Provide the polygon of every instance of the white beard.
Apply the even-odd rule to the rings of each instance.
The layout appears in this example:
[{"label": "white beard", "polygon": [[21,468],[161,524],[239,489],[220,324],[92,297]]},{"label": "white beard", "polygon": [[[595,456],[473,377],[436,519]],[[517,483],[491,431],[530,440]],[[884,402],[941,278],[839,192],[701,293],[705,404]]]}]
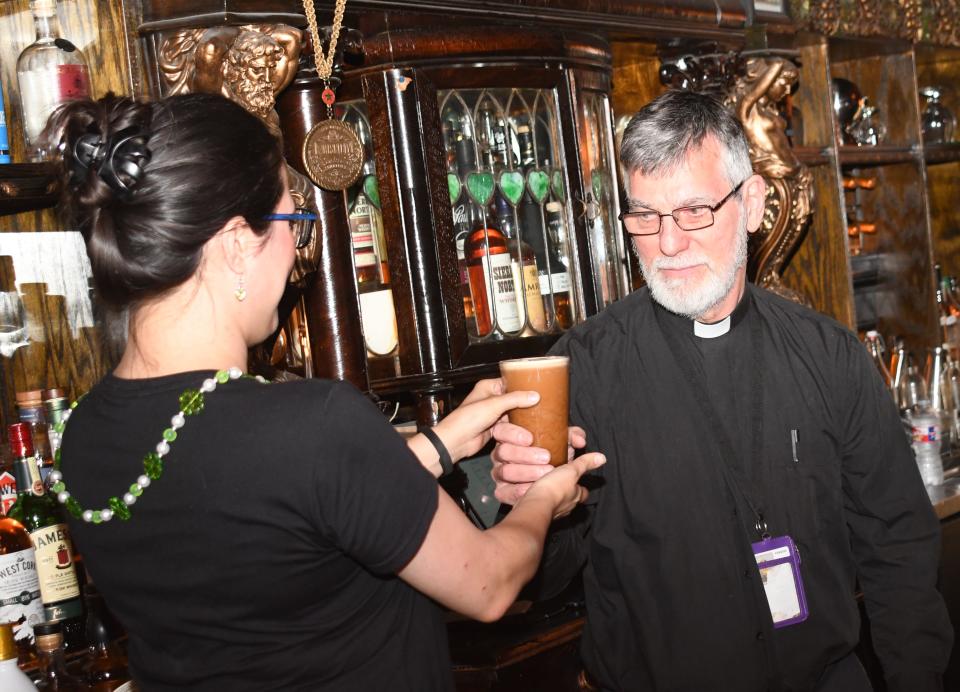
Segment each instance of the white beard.
[{"label": "white beard", "polygon": [[[686,251],[674,257],[657,257],[650,268],[639,260],[641,271],[655,301],[671,312],[692,319],[697,320],[726,298],[734,286],[738,272],[745,264],[747,259],[748,237],[746,226],[746,215],[742,212],[734,250],[728,262],[719,265],[697,251]],[[689,279],[666,279],[659,270],[689,266],[693,264],[702,264],[707,270],[707,275],[696,283],[691,283]]]}]

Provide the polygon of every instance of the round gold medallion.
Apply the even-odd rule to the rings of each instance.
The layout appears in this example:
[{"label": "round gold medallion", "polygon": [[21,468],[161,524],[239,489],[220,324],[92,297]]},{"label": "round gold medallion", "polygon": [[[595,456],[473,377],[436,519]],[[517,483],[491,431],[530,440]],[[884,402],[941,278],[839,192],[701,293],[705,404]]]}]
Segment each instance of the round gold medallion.
[{"label": "round gold medallion", "polygon": [[320,122],[311,129],[305,138],[302,153],[304,165],[311,179],[320,187],[326,190],[337,191],[346,189],[358,179],[361,173],[364,159],[364,149],[353,129],[339,120],[329,119]]}]

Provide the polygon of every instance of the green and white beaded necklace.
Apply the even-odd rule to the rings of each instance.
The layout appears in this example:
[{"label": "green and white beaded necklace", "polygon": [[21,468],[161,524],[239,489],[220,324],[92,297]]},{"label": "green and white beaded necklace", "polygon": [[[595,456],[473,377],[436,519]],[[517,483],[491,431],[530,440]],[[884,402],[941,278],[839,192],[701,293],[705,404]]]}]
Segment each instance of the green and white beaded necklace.
[{"label": "green and white beaded necklace", "polygon": [[[179,397],[180,410],[171,418],[169,427],[163,430],[161,440],[157,444],[154,451],[148,452],[143,458],[143,472],[123,495],[110,497],[107,502],[107,507],[99,510],[84,509],[67,489],[60,466],[60,449],[55,453],[54,468],[49,475],[51,487],[58,500],[72,516],[89,523],[99,524],[109,521],[115,516],[124,521],[131,519],[131,507],[153,481],[158,480],[163,472],[163,457],[169,454],[172,444],[178,437],[177,431],[185,425],[187,416],[195,416],[204,410],[204,395],[212,392],[220,385],[245,376],[239,367],[232,367],[217,371],[213,377],[205,379],[198,389],[187,389]],[[63,416],[63,420],[54,426],[54,430],[62,437],[66,424],[79,400],[73,403]],[[260,376],[255,376],[256,380],[262,383],[268,382]]]}]

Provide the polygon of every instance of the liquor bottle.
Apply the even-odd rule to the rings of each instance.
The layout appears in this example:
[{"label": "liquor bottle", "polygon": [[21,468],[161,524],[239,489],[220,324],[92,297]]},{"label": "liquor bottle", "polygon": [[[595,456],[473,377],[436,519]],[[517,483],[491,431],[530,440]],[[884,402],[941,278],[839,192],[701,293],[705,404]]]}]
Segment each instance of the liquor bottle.
[{"label": "liquor bottle", "polygon": [[91,91],[88,66],[82,52],[68,40],[60,38],[56,10],[56,0],[31,0],[30,6],[34,19],[37,40],[22,51],[17,62],[18,80],[28,155],[32,161],[43,161],[52,152],[46,151],[39,139],[49,116],[58,105],[67,100],[89,97]]},{"label": "liquor bottle", "polygon": [[88,583],[84,588],[84,599],[87,612],[85,634],[89,654],[82,668],[83,673],[82,677],[91,692],[106,692],[115,689],[130,679],[125,658],[118,650],[114,643],[122,633],[119,626],[109,613],[105,603],[94,585]]},{"label": "liquor bottle", "polygon": [[37,689],[52,692],[86,692],[87,686],[83,681],[67,672],[64,657],[64,639],[62,626],[61,622],[41,623],[35,628],[39,670]]},{"label": "liquor bottle", "polygon": [[869,330],[865,336],[865,344],[871,359],[888,391],[892,389],[892,378],[886,365],[881,338],[878,332],[874,330]]},{"label": "liquor bottle", "polygon": [[455,141],[455,155],[456,169],[450,172],[458,176],[460,194],[452,203],[452,211],[462,299],[465,319],[468,333],[478,334],[473,297],[471,291],[469,276],[465,253],[465,243],[472,231],[471,220],[471,207],[473,203],[465,189],[467,177],[475,168],[475,159],[474,145],[468,120],[464,119],[463,124]]},{"label": "liquor bottle", "polygon": [[41,479],[45,484],[50,472],[53,468],[53,460],[51,448],[49,441],[47,421],[42,402],[42,390],[32,390],[24,392],[17,392],[15,396],[19,421],[29,425],[37,465],[40,470]]},{"label": "liquor bottle", "polygon": [[18,649],[15,643],[12,628],[12,623],[4,622],[0,624],[0,689],[4,692],[36,692],[37,688],[26,674],[19,669],[18,662]]},{"label": "liquor bottle", "polygon": [[494,203],[496,207],[500,228],[506,240],[511,257],[511,267],[518,304],[519,320],[526,328],[522,334],[527,335],[547,330],[543,299],[541,295],[538,269],[535,254],[531,246],[520,238],[516,231],[514,209],[497,189]]},{"label": "liquor bottle", "polygon": [[942,276],[940,264],[935,264],[936,282],[936,299],[941,329],[941,343],[946,345],[949,350],[956,352],[960,344],[960,325],[957,320],[960,316],[960,311],[948,301],[947,296],[949,289],[949,277],[945,281]]},{"label": "liquor bottle", "polygon": [[64,390],[57,388],[42,390],[42,398],[47,424],[47,433],[52,457],[55,458],[61,442],[60,434],[57,430],[57,426],[63,422],[63,416],[69,405]]},{"label": "liquor bottle", "polygon": [[83,643],[83,612],[71,539],[60,506],[51,493],[46,492],[35,461],[29,425],[22,423],[15,423],[9,426],[9,442],[13,457],[18,490],[17,500],[8,512],[8,516],[20,522],[29,533],[35,552],[45,619],[49,622],[62,622],[67,647],[71,650],[81,648]]},{"label": "liquor bottle", "polygon": [[546,269],[549,273],[549,278],[546,282],[541,274],[541,291],[545,294],[549,292],[553,297],[553,318],[562,329],[569,329],[573,324],[573,313],[571,295],[571,284],[567,248],[568,244],[563,205],[555,200],[546,204],[547,239],[548,243],[546,254],[548,261]]},{"label": "liquor bottle", "polygon": [[0,85],[0,164],[7,164],[11,163],[8,132],[5,113],[4,99],[2,85]]},{"label": "liquor bottle", "polygon": [[22,659],[26,660],[32,656],[34,640],[34,626],[45,619],[36,564],[35,553],[29,534],[21,523],[9,517],[0,518],[0,623],[12,623],[14,637]]},{"label": "liquor bottle", "polygon": [[484,337],[496,328],[501,332],[518,332],[523,326],[519,313],[510,254],[505,237],[496,224],[492,208],[482,209],[476,205],[470,205],[472,231],[465,241],[464,250],[473,301],[478,334]]},{"label": "liquor bottle", "polygon": [[509,161],[507,150],[507,137],[505,124],[499,113],[499,108],[488,93],[478,105],[477,114],[477,137],[479,146],[488,158],[488,171],[493,172],[507,166]]}]

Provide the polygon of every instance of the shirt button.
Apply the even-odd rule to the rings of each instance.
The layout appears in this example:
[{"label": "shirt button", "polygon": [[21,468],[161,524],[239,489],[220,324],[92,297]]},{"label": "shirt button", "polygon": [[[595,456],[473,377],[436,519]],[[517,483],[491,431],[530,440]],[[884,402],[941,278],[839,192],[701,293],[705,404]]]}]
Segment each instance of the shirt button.
[{"label": "shirt button", "polygon": [[748,568],[743,571],[743,577],[748,579],[749,578],[751,574],[751,570]]},{"label": "shirt button", "polygon": [[764,636],[763,632],[757,632],[756,634],[756,638],[758,641],[762,641],[764,640]]}]

